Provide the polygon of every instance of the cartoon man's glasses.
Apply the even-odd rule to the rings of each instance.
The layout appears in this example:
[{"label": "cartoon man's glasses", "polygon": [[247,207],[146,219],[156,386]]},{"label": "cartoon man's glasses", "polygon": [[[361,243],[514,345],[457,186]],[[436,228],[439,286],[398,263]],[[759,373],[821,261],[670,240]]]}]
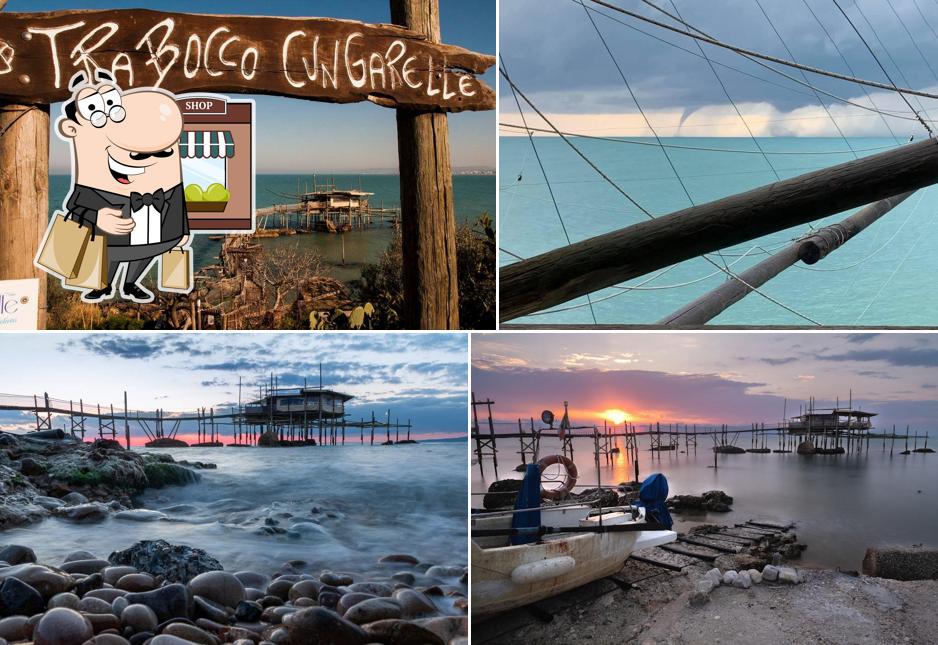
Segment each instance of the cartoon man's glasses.
[{"label": "cartoon man's glasses", "polygon": [[116,123],[122,122],[126,117],[126,110],[122,107],[120,92],[116,89],[111,89],[102,93],[95,93],[87,96],[77,101],[78,112],[97,128],[105,127],[108,119]]}]

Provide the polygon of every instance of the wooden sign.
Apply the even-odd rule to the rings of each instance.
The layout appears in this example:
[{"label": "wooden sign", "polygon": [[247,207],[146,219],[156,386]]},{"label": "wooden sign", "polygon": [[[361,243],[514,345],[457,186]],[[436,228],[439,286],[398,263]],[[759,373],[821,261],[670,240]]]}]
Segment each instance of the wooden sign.
[{"label": "wooden sign", "polygon": [[495,58],[450,45],[429,42],[424,36],[403,27],[332,19],[184,14],[135,9],[129,10],[28,13],[0,13],[0,99],[20,103],[48,103],[69,98],[68,81],[77,70],[109,69],[123,89],[142,86],[161,87],[176,93],[213,91],[268,94],[339,103],[368,100],[387,107],[440,111],[487,110],[495,108],[495,92],[475,76],[493,65]]}]

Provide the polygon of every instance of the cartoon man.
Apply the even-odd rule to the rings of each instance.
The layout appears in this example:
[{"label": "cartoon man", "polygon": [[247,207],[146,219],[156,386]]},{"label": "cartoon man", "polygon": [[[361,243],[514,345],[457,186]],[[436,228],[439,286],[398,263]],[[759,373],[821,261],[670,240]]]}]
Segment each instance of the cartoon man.
[{"label": "cartoon man", "polygon": [[104,233],[107,241],[108,262],[107,287],[85,292],[81,298],[87,302],[97,302],[113,298],[118,270],[125,266],[120,290],[122,298],[138,302],[151,302],[154,296],[139,283],[158,256],[189,242],[189,228],[183,188],[179,143],[184,120],[172,94],[156,88],[143,88],[122,92],[108,72],[98,69],[91,81],[80,71],[70,82],[71,99],[63,104],[63,114],[56,122],[58,133],[72,145],[74,186],[65,204],[69,218],[93,226],[96,234]]}]

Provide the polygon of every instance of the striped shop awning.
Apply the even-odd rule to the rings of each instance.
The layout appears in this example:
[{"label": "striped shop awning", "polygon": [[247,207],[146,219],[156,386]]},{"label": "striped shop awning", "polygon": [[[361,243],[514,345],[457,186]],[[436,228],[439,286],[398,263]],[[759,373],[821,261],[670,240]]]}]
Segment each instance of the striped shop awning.
[{"label": "striped shop awning", "polygon": [[220,158],[233,157],[235,153],[235,147],[232,135],[229,131],[184,131],[180,138],[180,152],[181,158]]}]

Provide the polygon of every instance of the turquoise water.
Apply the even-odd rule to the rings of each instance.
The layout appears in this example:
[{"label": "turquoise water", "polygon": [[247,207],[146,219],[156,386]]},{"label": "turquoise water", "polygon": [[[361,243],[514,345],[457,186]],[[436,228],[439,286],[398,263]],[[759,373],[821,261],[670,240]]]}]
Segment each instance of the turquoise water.
[{"label": "turquoise water", "polygon": [[[391,227],[352,231],[341,236],[324,233],[259,240],[264,246],[294,245],[319,253],[336,278],[345,281],[359,278],[362,264],[376,262],[396,235]],[[484,211],[494,216],[496,196],[494,176],[456,175],[453,179],[454,203],[458,222],[474,222]],[[320,184],[333,181],[338,188],[357,188],[373,193],[371,205],[397,209],[400,204],[399,179],[398,175],[318,175],[317,180]],[[304,175],[258,175],[256,204],[258,208],[286,203],[297,203],[296,194],[312,188],[312,177]],[[193,243],[196,270],[215,262],[222,242],[208,240],[206,236],[198,235]],[[50,180],[50,213],[61,209],[70,188],[69,175],[51,175]],[[345,262],[341,261],[344,237]]]},{"label": "turquoise water", "polygon": [[[854,239],[811,268],[799,263],[765,285],[762,291],[795,310],[825,325],[938,325],[938,299],[927,296],[938,267],[938,191],[933,187],[921,190]],[[527,137],[501,137],[500,142],[499,204],[500,266],[517,261],[504,251],[527,257],[566,245],[566,239]],[[568,233],[573,242],[641,222],[647,218],[595,172],[560,139],[540,136],[536,143]],[[724,275],[704,259],[696,258],[659,272],[622,284],[641,289],[604,289],[591,295],[598,323],[654,323],[722,283]],[[666,144],[731,150],[735,152],[669,149],[669,153],[695,204],[703,203],[776,181],[775,175],[750,138],[664,138]],[[574,138],[574,144],[641,205],[657,217],[691,205],[659,147]],[[759,143],[769,154],[772,166],[782,179],[854,159],[842,138],[764,138]],[[756,294],[751,294],[713,320],[713,324],[802,325],[811,323]],[[809,229],[806,224],[722,251],[733,272],[743,271]],[[529,323],[593,323],[585,297],[554,307],[551,313],[528,316],[514,321]],[[896,145],[892,139],[857,138],[849,141],[861,157]],[[811,223],[816,227],[844,219],[844,213]],[[654,143],[648,138],[632,140]]]}]

